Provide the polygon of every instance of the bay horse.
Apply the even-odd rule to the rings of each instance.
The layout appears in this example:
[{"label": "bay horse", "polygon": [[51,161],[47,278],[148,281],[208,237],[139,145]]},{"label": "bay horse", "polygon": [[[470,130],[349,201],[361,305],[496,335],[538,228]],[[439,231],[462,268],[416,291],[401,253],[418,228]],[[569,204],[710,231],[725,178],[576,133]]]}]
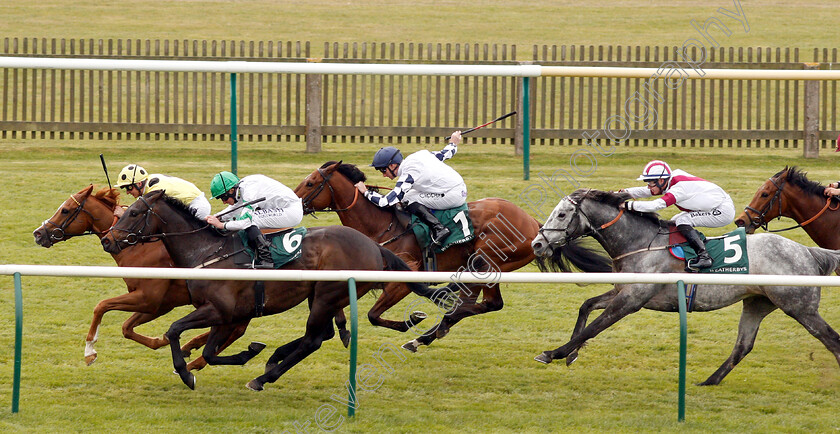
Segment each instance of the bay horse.
[{"label": "bay horse", "polygon": [[[178,345],[180,334],[186,330],[204,327],[212,327],[202,355],[209,364],[244,364],[262,350],[264,344],[252,343],[247,350],[233,356],[218,356],[215,350],[220,344],[227,341],[237,323],[245,322],[256,316],[282,313],[308,299],[310,311],[304,336],[279,347],[269,359],[264,374],[250,381],[247,388],[261,391],[265,383],[274,381],[299,362],[318,349],[323,341],[333,338],[335,332],[330,321],[350,302],[346,282],[317,281],[299,282],[264,281],[264,297],[256,296],[256,281],[213,281],[189,280],[188,289],[195,310],[172,324],[166,334],[170,342],[173,364],[182,381],[193,390],[196,378],[188,370]],[[125,214],[101,241],[105,250],[114,253],[134,242],[145,242],[161,239],[177,267],[192,268],[212,258],[220,259],[207,268],[234,268],[237,234],[222,234],[194,216],[181,202],[167,196],[160,190],[142,196],[126,210]],[[315,270],[372,270],[411,271],[408,265],[391,252],[379,246],[357,231],[343,226],[311,228],[300,243],[301,256],[282,267],[288,269]],[[360,298],[372,288],[381,287],[381,283],[359,282],[356,292]],[[423,296],[430,296],[431,292],[425,284],[409,283],[410,289]],[[258,297],[265,301],[257,304]]]},{"label": "bay horse", "polygon": [[[655,213],[620,212],[618,207],[630,198],[628,194],[580,189],[560,201],[531,245],[537,255],[548,256],[553,248],[589,235],[601,244],[611,258],[617,272],[638,273],[683,273],[684,263],[673,258],[665,247],[669,244],[668,230]],[[840,364],[840,335],[828,325],[818,312],[821,288],[816,286],[697,285],[694,310],[702,312],[716,310],[743,300],[743,308],[734,349],[729,357],[702,385],[717,385],[752,349],[762,319],[778,308],[801,324],[830,351]],[[571,338],[564,346],[538,354],[535,360],[544,363],[566,358],[591,339],[622,318],[643,308],[666,312],[675,312],[679,309],[676,284],[616,284],[612,290],[585,302]],[[840,251],[805,246],[776,234],[762,233],[747,236],[746,246],[750,274],[829,275],[840,263]],[[603,313],[587,326],[585,309],[604,309]]]},{"label": "bay horse", "polygon": [[[380,208],[361,196],[353,185],[367,179],[365,174],[354,165],[330,160],[311,173],[295,188],[295,192],[302,200],[305,214],[325,210],[336,212],[342,224],[356,229],[398,255],[414,269],[423,269],[422,251],[411,230],[401,225],[394,208]],[[536,258],[529,244],[538,233],[541,224],[523,210],[507,200],[496,198],[487,198],[468,203],[469,215],[475,230],[475,237],[471,242],[455,245],[437,255],[437,271],[454,271],[453,278],[466,271],[482,275],[492,273],[513,271],[526,265]],[[500,310],[504,306],[499,284],[466,284],[458,282],[447,285],[450,291],[460,290],[459,298],[455,303],[455,308],[444,315],[439,325],[402,347],[415,352],[420,345],[428,345],[436,338],[443,337],[455,323],[466,317]],[[367,315],[372,324],[404,332],[409,329],[402,323],[382,318],[383,313],[403,299],[410,291],[401,284],[388,285]],[[603,264],[592,271],[609,271],[609,265]],[[483,294],[482,302],[477,302],[479,293]],[[584,257],[582,253],[574,256],[575,260]]]},{"label": "bay horse", "polygon": [[[818,246],[829,249],[840,249],[840,212],[837,213],[840,203],[836,197],[828,198],[823,193],[826,186],[808,179],[805,173],[795,167],[786,167],[771,177],[758,189],[750,203],[734,221],[737,226],[744,227],[747,233],[753,233],[758,227],[773,233],[801,227]],[[767,226],[771,219],[785,217],[795,220],[797,225],[789,228],[770,231]]]},{"label": "bay horse", "polygon": [[[176,279],[146,279],[124,278],[128,293],[100,301],[94,309],[93,317],[85,342],[85,360],[87,365],[94,363],[98,356],[94,346],[98,339],[100,325],[105,313],[114,310],[134,312],[122,325],[123,336],[152,349],[157,349],[170,344],[166,337],[158,338],[149,337],[135,332],[134,328],[166,314],[176,307],[191,304],[185,280]],[[94,193],[94,186],[90,185],[73,194],[60,205],[54,214],[32,233],[37,244],[46,248],[78,236],[95,235],[101,239],[116,221],[114,210],[119,206],[120,192],[114,188],[104,188]],[[162,243],[150,243],[131,247],[112,255],[118,266],[135,267],[172,267],[173,263]],[[200,348],[207,341],[207,333],[203,333],[184,345],[182,349],[187,356],[192,349]],[[188,370],[198,370],[207,365],[202,356],[188,364]],[[231,342],[245,333],[246,322],[232,335]]]}]

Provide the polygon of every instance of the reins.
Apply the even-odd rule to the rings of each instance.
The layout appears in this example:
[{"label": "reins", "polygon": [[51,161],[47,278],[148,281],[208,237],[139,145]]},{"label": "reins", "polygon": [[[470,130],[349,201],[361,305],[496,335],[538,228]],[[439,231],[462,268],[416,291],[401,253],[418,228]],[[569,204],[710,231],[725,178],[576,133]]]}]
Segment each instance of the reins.
[{"label": "reins", "polygon": [[331,203],[337,205],[335,192],[329,181],[334,173],[330,173],[329,175],[325,175],[321,168],[317,168],[317,172],[322,175],[322,181],[318,187],[302,199],[302,206],[304,209],[305,214],[313,214],[317,212],[340,212],[347,211],[353,208],[357,202],[359,197],[359,190],[354,187],[355,192],[353,201],[345,208],[333,208],[322,210],[307,209],[307,205],[318,196],[319,196],[325,187],[329,188],[331,195]]}]

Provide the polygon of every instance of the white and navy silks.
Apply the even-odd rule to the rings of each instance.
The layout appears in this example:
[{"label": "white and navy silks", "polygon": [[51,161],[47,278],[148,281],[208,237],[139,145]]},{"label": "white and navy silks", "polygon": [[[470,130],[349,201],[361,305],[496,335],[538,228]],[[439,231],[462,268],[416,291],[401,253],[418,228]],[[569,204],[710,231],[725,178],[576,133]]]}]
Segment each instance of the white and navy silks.
[{"label": "white and navy silks", "polygon": [[220,220],[225,221],[225,229],[232,231],[242,230],[254,224],[261,229],[278,229],[298,226],[302,222],[303,212],[301,200],[290,188],[279,182],[263,175],[256,174],[243,177],[237,185],[236,196],[234,205],[228,206],[224,211],[259,198],[265,197],[265,200],[242,208],[238,211],[224,215]]},{"label": "white and navy silks", "polygon": [[[689,225],[693,227],[708,227],[712,228],[725,226],[732,222],[735,216],[734,203],[728,194],[719,186],[711,182],[689,174],[681,170],[673,170],[672,176],[661,197],[651,201],[630,201],[626,203],[627,209],[643,212],[655,212],[675,204],[682,212],[677,214],[673,218],[677,225]],[[652,197],[651,191],[646,187],[632,187],[623,190],[628,193],[634,198],[643,198]]]},{"label": "white and navy silks", "polygon": [[408,204],[416,202],[425,206],[430,209],[444,210],[460,206],[466,202],[467,190],[464,180],[456,171],[443,162],[453,156],[457,151],[457,144],[449,143],[445,148],[438,152],[423,150],[414,153],[405,158],[399,166],[396,174],[398,178],[395,185],[394,189],[384,196],[380,194],[369,190],[365,193],[365,197],[379,207],[386,207],[401,202]]}]

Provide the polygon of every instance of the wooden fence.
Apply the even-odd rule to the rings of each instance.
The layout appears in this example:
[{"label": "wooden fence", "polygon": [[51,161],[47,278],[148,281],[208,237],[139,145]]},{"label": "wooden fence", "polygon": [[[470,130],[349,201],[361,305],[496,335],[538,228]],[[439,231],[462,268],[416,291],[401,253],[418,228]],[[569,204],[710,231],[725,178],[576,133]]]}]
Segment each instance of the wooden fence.
[{"label": "wooden fence", "polygon": [[[519,79],[502,77],[460,77],[266,74],[238,74],[238,134],[241,141],[305,141],[308,99],[320,122],[320,139],[339,142],[435,142],[455,129],[477,125],[519,107]],[[193,73],[3,69],[0,96],[0,137],[129,140],[229,140],[229,79],[225,73]],[[294,41],[104,40],[27,39],[5,38],[0,49],[0,55],[148,59],[418,63],[468,63],[513,64],[526,61],[549,65],[658,67],[675,57],[675,47],[587,46],[532,46],[530,59],[518,58],[515,44],[327,43],[317,51],[309,42]],[[627,146],[727,146],[800,147],[804,141],[805,83],[791,80],[689,80],[677,89],[666,89],[662,79],[647,88],[662,95],[655,124],[647,131],[635,128]],[[635,92],[645,92],[643,79],[542,77],[531,79],[531,137],[535,144],[583,144],[582,132],[600,129],[607,118],[621,113],[625,103]],[[802,69],[805,62],[819,62],[823,68],[837,63],[837,49],[815,49],[807,53],[783,48],[720,48],[709,52],[703,68]],[[820,147],[831,147],[838,131],[837,82],[820,82],[817,109]],[[516,128],[513,118],[475,132],[471,140],[492,143],[514,143]]]}]

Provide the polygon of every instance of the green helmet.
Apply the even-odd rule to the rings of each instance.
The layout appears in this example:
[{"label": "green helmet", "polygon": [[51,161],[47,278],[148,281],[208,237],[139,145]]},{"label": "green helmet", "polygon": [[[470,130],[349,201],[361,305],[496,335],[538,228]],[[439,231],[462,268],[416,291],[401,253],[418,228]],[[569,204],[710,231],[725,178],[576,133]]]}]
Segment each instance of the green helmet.
[{"label": "green helmet", "polygon": [[210,188],[211,196],[215,199],[222,195],[235,186],[240,180],[236,175],[228,171],[223,171],[213,176]]}]

